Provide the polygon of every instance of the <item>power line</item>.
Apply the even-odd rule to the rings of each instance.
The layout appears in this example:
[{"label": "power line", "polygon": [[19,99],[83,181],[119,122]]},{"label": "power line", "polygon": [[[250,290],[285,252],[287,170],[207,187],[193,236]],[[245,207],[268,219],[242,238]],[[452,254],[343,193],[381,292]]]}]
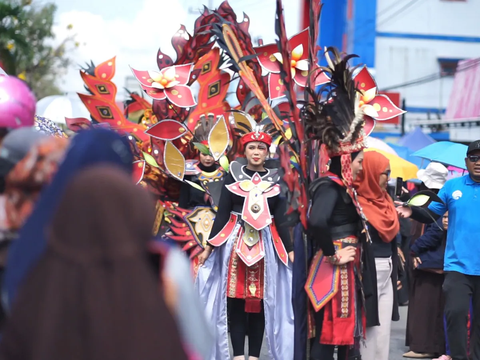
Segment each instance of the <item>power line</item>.
[{"label": "power line", "polygon": [[401,0],[397,2],[392,6],[391,7],[387,7],[381,11],[379,12],[377,12],[376,16],[377,18],[391,10],[397,6],[401,4],[407,0]]},{"label": "power line", "polygon": [[411,1],[401,8],[395,13],[391,16],[379,23],[376,25],[378,26],[382,25],[389,21],[398,16],[403,12],[409,8],[419,1],[417,0],[411,0]]},{"label": "power line", "polygon": [[[387,91],[395,89],[413,86],[419,85],[434,81],[444,77],[449,76],[441,72],[431,74],[420,78],[396,85],[387,87],[382,89],[382,91]],[[480,64],[480,58],[475,60],[469,64],[456,69],[454,74],[465,71]]]},{"label": "power line", "polygon": [[[356,38],[361,37],[367,34],[367,32],[374,31],[372,32],[376,31],[376,23],[382,15],[386,13],[394,8],[398,5],[404,4],[403,3],[408,0],[399,0],[396,4],[391,7],[389,7],[377,13],[376,12],[376,17],[374,21],[365,21],[359,26],[356,28],[366,30],[359,34],[354,33],[354,37]],[[417,0],[410,0],[410,2],[396,12],[389,18],[387,18],[387,21],[396,16],[400,13],[407,9]],[[380,25],[384,23],[383,21],[382,23],[378,25]]]},{"label": "power line", "polygon": [[380,14],[377,14],[377,18],[374,23],[373,21],[372,24],[376,26],[366,27],[363,26],[359,28],[362,28],[366,30],[360,33],[361,34],[354,33],[354,38],[360,38],[366,35],[370,32],[376,32],[377,27],[378,27],[390,21],[398,16],[402,13],[407,10],[416,3],[419,1],[417,0],[410,0],[410,1],[397,11],[393,14],[385,19],[376,23],[376,21],[378,18]]}]

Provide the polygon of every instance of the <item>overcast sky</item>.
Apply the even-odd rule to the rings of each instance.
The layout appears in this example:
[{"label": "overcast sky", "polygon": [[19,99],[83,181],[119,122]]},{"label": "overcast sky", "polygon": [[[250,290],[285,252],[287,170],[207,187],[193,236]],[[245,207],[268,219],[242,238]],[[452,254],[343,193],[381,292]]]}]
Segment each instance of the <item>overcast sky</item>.
[{"label": "overcast sky", "polygon": [[[171,37],[183,23],[191,33],[194,20],[198,15],[203,3],[217,6],[222,2],[217,0],[59,0],[52,1],[58,6],[55,25],[56,41],[60,41],[66,37],[68,33],[74,33],[80,45],[70,56],[74,59],[75,63],[61,83],[61,87],[64,91],[83,92],[83,83],[79,75],[77,65],[92,60],[97,64],[116,56],[117,70],[114,81],[119,88],[124,86],[126,76],[131,75],[129,65],[139,70],[156,70],[156,53],[159,47],[166,53],[174,58],[175,54],[170,43]],[[241,21],[243,12],[247,13],[251,20],[250,32],[253,38],[261,36],[266,44],[275,41],[274,26],[275,0],[229,0]],[[290,37],[300,31],[300,0],[284,0],[287,28]],[[73,30],[68,31],[67,26],[72,24]]]}]

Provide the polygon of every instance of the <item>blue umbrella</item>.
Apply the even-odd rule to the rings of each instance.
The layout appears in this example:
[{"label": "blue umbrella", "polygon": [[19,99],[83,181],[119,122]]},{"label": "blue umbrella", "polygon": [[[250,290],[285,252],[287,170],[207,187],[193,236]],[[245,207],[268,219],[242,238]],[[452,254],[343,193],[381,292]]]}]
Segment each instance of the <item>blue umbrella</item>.
[{"label": "blue umbrella", "polygon": [[412,155],[432,161],[438,162],[448,166],[452,166],[466,170],[465,159],[468,146],[462,144],[445,141],[430,144],[422,149],[415,152]]},{"label": "blue umbrella", "polygon": [[420,169],[425,168],[428,164],[430,162],[412,155],[415,151],[405,146],[401,146],[397,144],[386,143],[394,149],[398,156],[416,165]]},{"label": "blue umbrella", "polygon": [[417,127],[415,130],[401,137],[402,138],[398,141],[398,145],[406,147],[413,151],[417,151],[422,149],[427,146],[436,142],[432,137],[424,133],[420,127]]}]

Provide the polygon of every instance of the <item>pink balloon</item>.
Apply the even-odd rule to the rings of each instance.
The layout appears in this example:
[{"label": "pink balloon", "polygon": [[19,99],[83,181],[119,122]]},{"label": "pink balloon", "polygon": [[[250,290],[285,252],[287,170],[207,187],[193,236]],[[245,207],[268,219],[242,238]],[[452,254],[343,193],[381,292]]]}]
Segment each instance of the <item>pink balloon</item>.
[{"label": "pink balloon", "polygon": [[25,82],[13,76],[0,75],[0,128],[8,128],[12,129],[22,127],[34,126],[34,118],[36,106],[36,100],[34,95]]}]

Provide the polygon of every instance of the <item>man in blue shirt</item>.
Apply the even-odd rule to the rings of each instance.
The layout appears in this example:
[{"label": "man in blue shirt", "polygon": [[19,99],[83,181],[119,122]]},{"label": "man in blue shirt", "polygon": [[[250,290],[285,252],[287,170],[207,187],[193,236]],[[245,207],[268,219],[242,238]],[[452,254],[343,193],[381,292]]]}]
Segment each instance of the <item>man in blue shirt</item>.
[{"label": "man in blue shirt", "polygon": [[443,286],[445,297],[445,314],[447,321],[447,335],[453,360],[468,360],[467,337],[467,327],[470,299],[472,297],[473,307],[473,313],[478,315],[473,319],[473,337],[471,343],[471,354],[473,360],[480,360],[480,200],[480,139],[469,145],[465,161],[468,171],[468,175],[447,181],[438,194],[444,203],[432,203],[427,209],[401,206],[396,209],[401,217],[411,217],[416,220],[425,223],[431,223],[448,211],[448,221],[449,225],[444,262],[445,279]]}]

